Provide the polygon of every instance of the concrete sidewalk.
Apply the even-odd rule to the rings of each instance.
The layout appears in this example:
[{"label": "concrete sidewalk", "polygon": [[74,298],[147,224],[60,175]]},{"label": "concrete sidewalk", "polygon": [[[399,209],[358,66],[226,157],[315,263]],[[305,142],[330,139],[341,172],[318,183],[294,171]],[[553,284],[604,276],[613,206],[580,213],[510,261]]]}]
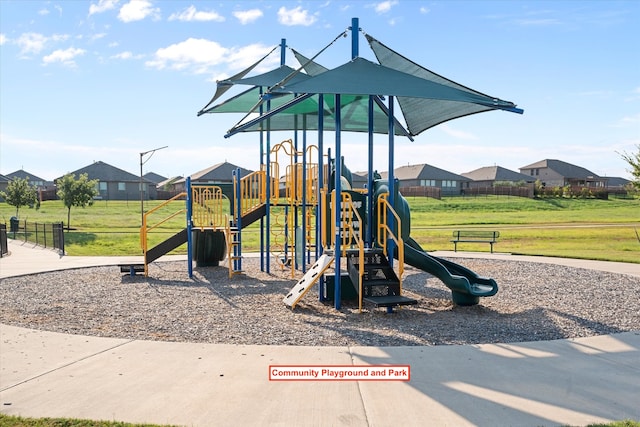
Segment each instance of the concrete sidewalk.
[{"label": "concrete sidewalk", "polygon": [[[251,346],[159,342],[78,336],[0,325],[0,413],[40,417],[67,417],[195,426],[283,425],[418,426],[577,426],[620,419],[640,419],[640,331],[580,339],[504,344],[421,347],[331,347]],[[410,365],[410,381],[269,381],[269,366],[286,365]],[[38,271],[94,265],[113,265],[126,261],[118,257],[61,257],[53,252],[11,243],[11,256],[0,259],[0,277],[26,274],[37,265]],[[576,262],[578,267],[620,268],[607,263]],[[458,253],[454,256],[490,256],[518,260],[523,258],[507,255]],[[640,265],[625,265],[625,271],[640,277]],[[534,257],[537,262],[575,262]]]}]

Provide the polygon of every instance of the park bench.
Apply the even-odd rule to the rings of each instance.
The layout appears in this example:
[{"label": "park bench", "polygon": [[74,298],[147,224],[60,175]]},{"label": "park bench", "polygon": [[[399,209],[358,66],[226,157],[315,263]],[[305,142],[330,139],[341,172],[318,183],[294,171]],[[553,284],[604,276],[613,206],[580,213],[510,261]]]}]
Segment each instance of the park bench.
[{"label": "park bench", "polygon": [[500,234],[499,231],[475,230],[457,230],[453,232],[453,238],[451,241],[454,245],[454,251],[457,251],[457,244],[462,242],[471,243],[489,243],[491,247],[491,253],[493,253],[493,246],[497,241]]}]

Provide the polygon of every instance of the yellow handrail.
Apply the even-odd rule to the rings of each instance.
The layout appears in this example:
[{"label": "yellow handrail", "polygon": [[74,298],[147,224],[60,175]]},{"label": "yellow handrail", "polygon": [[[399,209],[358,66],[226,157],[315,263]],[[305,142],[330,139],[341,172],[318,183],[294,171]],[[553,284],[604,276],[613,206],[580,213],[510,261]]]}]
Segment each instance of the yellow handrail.
[{"label": "yellow handrail", "polygon": [[[384,255],[387,256],[387,242],[388,238],[393,239],[398,249],[398,268],[399,286],[400,294],[402,294],[402,278],[404,271],[404,245],[402,237],[402,227],[400,218],[388,200],[389,192],[381,194],[377,202],[378,221],[377,228],[377,240],[378,244],[382,245]],[[397,233],[394,234],[388,223],[388,211],[392,214],[396,221],[397,227]]]},{"label": "yellow handrail", "polygon": [[[241,216],[256,209],[266,202],[266,183],[265,179],[266,175],[265,171],[260,170],[251,173],[245,176],[240,179],[240,205],[239,207]],[[234,178],[234,202],[237,201],[237,197],[235,181],[238,178]]]},{"label": "yellow handrail", "polygon": [[162,220],[156,224],[152,226],[148,226],[148,217],[153,213],[164,207],[170,203],[178,199],[186,196],[186,192],[182,192],[169,199],[163,202],[159,205],[153,208],[146,212],[143,216],[143,221],[142,225],[140,229],[140,242],[143,253],[146,253],[148,248],[148,241],[147,243],[148,232],[156,228],[163,223],[176,216],[179,214],[186,212],[186,207],[181,209],[167,217]]}]

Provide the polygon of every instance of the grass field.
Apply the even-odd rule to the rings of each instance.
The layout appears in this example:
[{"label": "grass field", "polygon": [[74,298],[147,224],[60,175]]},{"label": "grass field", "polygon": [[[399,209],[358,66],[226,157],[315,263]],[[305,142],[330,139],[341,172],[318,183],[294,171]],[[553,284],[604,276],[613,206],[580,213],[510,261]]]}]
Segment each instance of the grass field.
[{"label": "grass field", "polygon": [[[502,235],[494,249],[498,252],[632,262],[640,263],[640,244],[636,232],[640,233],[640,199],[566,199],[560,198],[534,199],[500,196],[483,197],[451,197],[440,200],[420,197],[408,197],[411,213],[411,236],[429,251],[454,249],[451,240],[452,231],[459,229],[476,229],[497,230]],[[71,230],[64,236],[67,255],[140,255],[139,230],[141,219],[139,201],[98,201],[88,208],[73,208],[71,212]],[[35,222],[66,222],[67,212],[61,201],[44,201],[39,210],[26,208],[20,209],[20,219]],[[150,238],[150,244],[158,242],[185,227],[185,215],[181,213],[154,230]],[[259,250],[259,227],[257,223],[243,231],[243,248],[246,252]],[[185,201],[176,201],[152,215],[150,223],[155,224],[170,214],[184,209]],[[0,221],[7,222],[15,213],[15,208],[0,202]],[[489,244],[459,244],[459,251],[489,251]],[[157,201],[145,202],[146,211],[158,205]],[[183,245],[176,253],[185,253],[187,248]]]}]

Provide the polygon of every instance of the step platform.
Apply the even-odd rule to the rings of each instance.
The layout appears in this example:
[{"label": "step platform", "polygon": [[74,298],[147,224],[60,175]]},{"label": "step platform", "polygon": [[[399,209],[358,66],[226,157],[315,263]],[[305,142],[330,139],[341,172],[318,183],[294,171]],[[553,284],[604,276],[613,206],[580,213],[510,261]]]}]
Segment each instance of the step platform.
[{"label": "step platform", "polygon": [[[341,300],[358,300],[358,292],[356,288],[357,284],[353,284],[350,275],[345,271],[341,271],[340,277],[341,293]],[[323,292],[323,297],[325,301],[334,301],[335,297],[335,274],[325,274],[325,280]]]},{"label": "step platform", "polygon": [[133,277],[134,276],[138,273],[144,273],[144,264],[119,264],[118,266],[120,269],[121,273],[129,273],[129,275]]},{"label": "step platform", "polygon": [[397,295],[391,295],[389,296],[378,296],[364,297],[362,301],[373,304],[376,307],[390,307],[410,305],[416,305],[418,301],[414,299],[408,297]]}]

